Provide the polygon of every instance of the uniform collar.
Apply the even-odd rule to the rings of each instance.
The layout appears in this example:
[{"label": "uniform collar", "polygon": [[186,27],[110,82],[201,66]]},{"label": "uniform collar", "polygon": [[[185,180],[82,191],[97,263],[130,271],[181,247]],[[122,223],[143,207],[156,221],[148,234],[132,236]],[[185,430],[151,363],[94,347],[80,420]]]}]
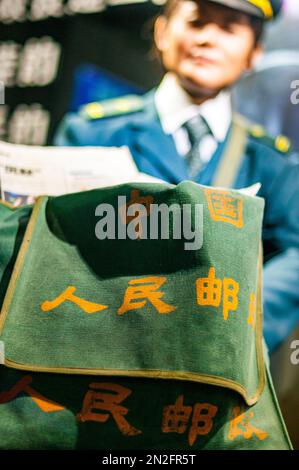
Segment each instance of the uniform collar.
[{"label": "uniform collar", "polygon": [[226,136],[230,126],[232,118],[232,114],[231,97],[229,92],[225,91],[220,92],[215,98],[207,101],[200,105],[195,105],[188,94],[183,89],[179,84],[175,76],[168,72],[163,79],[156,92],[154,98],[157,111],[163,129],[166,134],[172,134],[176,131],[188,120],[200,113],[204,117],[210,128],[213,135],[218,142],[222,142]]}]

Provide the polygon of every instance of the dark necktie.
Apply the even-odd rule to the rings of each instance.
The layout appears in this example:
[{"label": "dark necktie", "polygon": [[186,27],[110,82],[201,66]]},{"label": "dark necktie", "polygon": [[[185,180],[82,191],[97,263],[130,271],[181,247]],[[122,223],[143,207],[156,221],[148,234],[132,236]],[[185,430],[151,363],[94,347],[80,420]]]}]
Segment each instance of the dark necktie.
[{"label": "dark necktie", "polygon": [[188,166],[190,177],[193,178],[198,174],[203,165],[200,153],[200,144],[203,138],[211,134],[211,130],[205,120],[201,115],[197,115],[182,125],[184,129],[185,128],[188,134],[189,139],[191,147],[187,154],[185,156],[186,161]]}]

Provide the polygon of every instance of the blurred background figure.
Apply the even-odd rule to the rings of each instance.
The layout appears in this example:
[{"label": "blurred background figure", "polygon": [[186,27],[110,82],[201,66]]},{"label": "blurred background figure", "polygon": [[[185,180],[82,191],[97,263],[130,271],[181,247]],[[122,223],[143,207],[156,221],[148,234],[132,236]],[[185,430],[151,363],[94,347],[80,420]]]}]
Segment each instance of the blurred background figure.
[{"label": "blurred background figure", "polygon": [[251,120],[264,126],[270,135],[284,134],[290,138],[296,150],[299,150],[299,33],[299,0],[285,0],[283,12],[280,18],[267,27],[264,40],[265,46],[265,52],[262,59],[257,65],[254,71],[247,75],[243,79],[236,87],[234,97],[236,107],[240,113],[246,116]]}]

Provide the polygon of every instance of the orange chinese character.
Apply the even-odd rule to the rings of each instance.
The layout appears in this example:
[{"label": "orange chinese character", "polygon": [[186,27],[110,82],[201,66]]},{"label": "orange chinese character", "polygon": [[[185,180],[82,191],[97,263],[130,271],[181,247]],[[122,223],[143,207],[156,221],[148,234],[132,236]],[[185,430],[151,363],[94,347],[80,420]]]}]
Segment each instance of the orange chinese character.
[{"label": "orange chinese character", "polygon": [[160,314],[167,314],[175,310],[177,308],[170,305],[161,300],[164,294],[164,292],[158,290],[166,281],[167,277],[153,277],[155,276],[129,281],[129,286],[126,290],[122,306],[118,310],[118,315],[122,315],[130,310],[143,308],[147,302],[150,302]]},{"label": "orange chinese character", "polygon": [[190,447],[194,444],[198,435],[207,435],[212,430],[213,424],[213,420],[219,408],[208,403],[196,403],[192,409],[192,406],[185,406],[183,403],[184,395],[180,395],[177,399],[174,405],[169,405],[163,408],[162,424],[161,428],[163,433],[174,433],[183,434],[186,432],[191,415],[193,410],[193,412],[191,425],[189,431],[188,440]]},{"label": "orange chinese character", "polygon": [[[89,421],[95,421],[101,423],[106,423],[111,416],[112,416],[118,428],[124,436],[135,436],[143,432],[130,425],[125,418],[129,410],[119,404],[131,395],[132,391],[129,389],[117,384],[109,383],[91,383],[90,388],[95,390],[90,390],[86,393],[81,411],[77,416],[78,421],[82,422]],[[102,412],[106,410],[106,414]],[[100,389],[104,392],[99,392]]]},{"label": "orange chinese character", "polygon": [[[154,200],[153,196],[147,195],[149,196],[140,196],[140,190],[131,190],[131,197],[130,201],[119,209],[120,215],[122,222],[126,225],[136,218],[141,219],[141,217],[146,216],[146,217],[150,215],[151,206]],[[131,216],[127,215],[127,209],[134,204],[142,205],[145,209],[144,213],[139,213],[136,217],[136,214]],[[141,240],[142,232],[142,223],[137,223],[136,226],[136,238]]]},{"label": "orange chinese character", "polygon": [[256,297],[254,293],[251,293],[250,295],[249,312],[247,321],[249,325],[250,325],[254,328],[255,327],[256,317]]},{"label": "orange chinese character", "polygon": [[232,416],[230,422],[230,426],[228,436],[229,440],[233,440],[240,436],[244,437],[246,439],[251,439],[255,434],[260,441],[264,440],[269,434],[253,426],[250,421],[254,416],[253,411],[249,411],[245,413],[243,408],[237,406],[232,409]]},{"label": "orange chinese character", "polygon": [[225,191],[217,190],[205,189],[205,192],[207,199],[209,211],[212,219],[216,221],[226,222],[235,226],[238,228],[243,228],[243,198],[236,196],[232,196],[229,192]]},{"label": "orange chinese character", "polygon": [[53,310],[59,306],[66,301],[72,302],[82,309],[85,313],[90,314],[96,313],[108,308],[108,306],[103,305],[91,302],[80,298],[74,295],[76,288],[70,285],[65,291],[52,301],[46,301],[42,303],[41,308],[42,311],[47,312]]},{"label": "orange chinese character", "polygon": [[197,300],[198,305],[207,306],[219,307],[221,303],[221,299],[223,296],[223,316],[224,320],[228,320],[228,315],[230,311],[236,311],[238,306],[238,300],[239,284],[235,280],[228,278],[224,278],[223,281],[216,279],[215,268],[210,268],[209,270],[208,277],[204,278],[199,278],[196,280]]},{"label": "orange chinese character", "polygon": [[188,441],[190,446],[194,444],[196,440],[198,435],[205,435],[209,434],[213,427],[213,419],[218,411],[218,407],[207,403],[202,403],[204,404],[196,403],[193,410],[192,422],[189,433]]},{"label": "orange chinese character", "polygon": [[31,376],[27,375],[18,381],[8,392],[4,392],[0,393],[0,405],[11,401],[21,393],[25,393],[31,397],[34,402],[40,409],[42,411],[47,413],[60,411],[66,408],[48,399],[39,393],[34,389],[30,385],[33,380]]},{"label": "orange chinese character", "polygon": [[167,433],[174,433],[183,434],[187,429],[188,422],[192,412],[192,406],[183,406],[184,395],[180,395],[177,399],[174,405],[169,405],[163,408],[162,427],[162,432]]}]

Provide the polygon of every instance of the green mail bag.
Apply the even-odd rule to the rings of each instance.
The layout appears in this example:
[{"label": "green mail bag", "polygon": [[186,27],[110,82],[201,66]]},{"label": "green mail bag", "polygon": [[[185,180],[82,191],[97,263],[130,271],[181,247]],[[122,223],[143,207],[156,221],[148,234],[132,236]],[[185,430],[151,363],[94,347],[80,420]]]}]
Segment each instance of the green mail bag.
[{"label": "green mail bag", "polygon": [[0,224],[6,235],[0,245],[5,263],[1,269],[0,292],[5,293],[0,320],[0,449],[291,449],[291,445],[281,416],[264,356],[262,337],[261,276],[261,258],[260,247],[263,200],[236,192],[204,187],[189,181],[176,186],[160,184],[130,184],[65,196],[39,198],[32,211],[26,208],[14,211],[2,208]]}]

